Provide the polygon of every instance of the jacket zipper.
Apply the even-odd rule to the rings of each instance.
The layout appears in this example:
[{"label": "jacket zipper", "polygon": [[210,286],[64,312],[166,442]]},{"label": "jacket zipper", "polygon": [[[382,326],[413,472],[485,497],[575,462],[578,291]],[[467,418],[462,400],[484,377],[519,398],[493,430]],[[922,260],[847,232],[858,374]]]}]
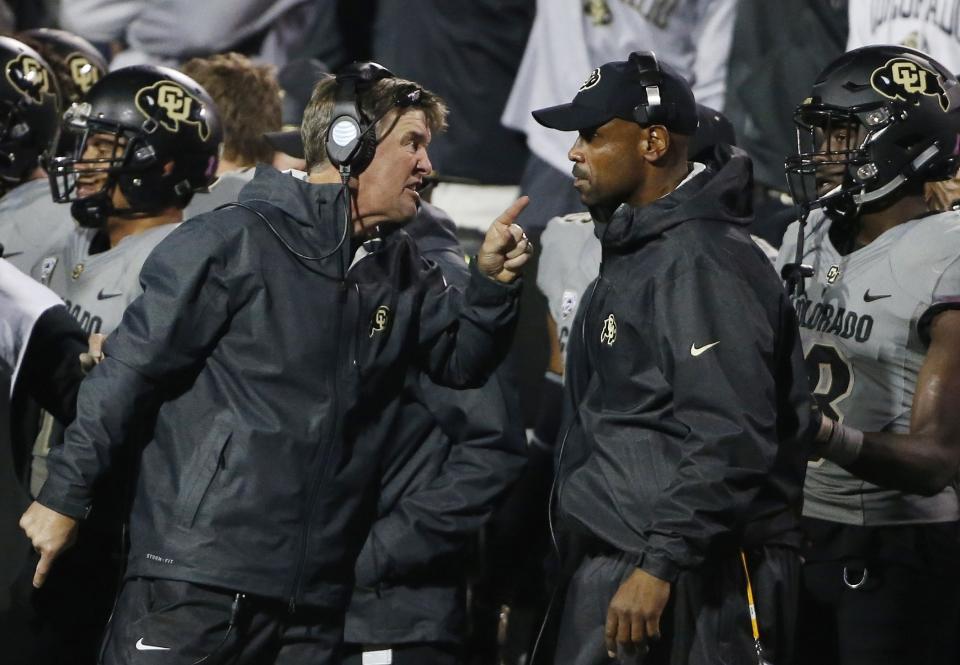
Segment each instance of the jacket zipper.
[{"label": "jacket zipper", "polygon": [[347,285],[344,280],[337,283],[337,297],[339,301],[337,324],[335,331],[335,356],[333,379],[331,383],[331,412],[332,416],[326,445],[319,455],[319,463],[314,468],[307,500],[302,531],[301,550],[297,565],[293,588],[288,605],[289,613],[294,613],[301,594],[301,585],[311,529],[314,506],[321,485],[320,480],[323,475],[332,450],[340,434],[338,425],[339,417],[338,389],[340,376],[341,335],[343,330],[344,312],[347,305]]},{"label": "jacket zipper", "polygon": [[[574,404],[575,412],[570,422],[566,427],[557,452],[555,470],[553,482],[548,499],[548,524],[552,543],[556,554],[562,564],[563,560],[555,533],[553,518],[554,497],[559,495],[562,490],[562,484],[560,480],[564,447],[570,432],[579,419],[579,408]],[[581,324],[581,344],[592,366],[592,359],[587,341],[586,330],[588,314],[598,288],[603,277],[603,263],[601,259],[597,278],[585,304],[584,314]]]},{"label": "jacket zipper", "polygon": [[[301,591],[300,589],[311,529],[313,508],[321,485],[319,481],[323,477],[332,448],[340,436],[338,390],[340,383],[341,341],[344,324],[344,312],[348,304],[348,284],[345,278],[337,283],[337,294],[339,301],[337,324],[335,334],[336,341],[335,354],[334,375],[331,387],[332,421],[330,428],[329,445],[322,451],[320,462],[314,471],[308,496],[302,533],[301,550],[297,565],[293,587],[288,604],[289,613],[295,613]],[[358,360],[356,356],[356,345],[351,343],[353,365],[358,366]],[[360,314],[360,293],[359,284],[354,284],[358,297],[357,318]],[[359,261],[348,267],[346,278],[351,270]]]}]

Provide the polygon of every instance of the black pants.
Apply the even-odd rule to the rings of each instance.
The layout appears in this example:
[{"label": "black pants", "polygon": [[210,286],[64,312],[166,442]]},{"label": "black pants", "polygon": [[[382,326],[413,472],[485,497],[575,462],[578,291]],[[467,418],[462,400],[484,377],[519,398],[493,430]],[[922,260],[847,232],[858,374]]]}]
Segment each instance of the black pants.
[{"label": "black pants", "polygon": [[800,624],[800,664],[805,665],[935,665],[957,663],[960,616],[960,559],[956,540],[958,531],[956,524],[883,527],[858,527],[806,520],[808,534],[816,539],[810,557],[803,567]]},{"label": "black pants", "polygon": [[[463,661],[460,654],[460,648],[456,645],[441,643],[412,643],[380,647],[376,647],[377,650],[390,648],[391,652],[391,665],[460,665]],[[362,665],[363,657],[363,648],[358,645],[347,645],[346,654],[343,660],[343,665]]]},{"label": "black pants", "polygon": [[[737,554],[707,563],[695,570],[682,572],[671,588],[670,599],[661,620],[661,639],[653,644],[645,657],[626,657],[618,662],[651,665],[754,665],[757,661],[746,596],[746,585],[740,558]],[[635,569],[631,561],[620,555],[587,556],[568,585],[554,665],[602,665],[615,662],[606,656],[604,630],[608,606],[620,585]],[[775,665],[791,665],[795,645],[793,640],[800,566],[798,554],[789,548],[765,547],[747,554],[765,658]]]},{"label": "black pants", "polygon": [[137,578],[125,581],[103,647],[103,665],[151,664],[159,663],[174,665],[334,665],[339,663],[343,615],[340,611],[300,608],[291,613],[286,603],[274,600],[240,596],[232,592],[179,581]]}]

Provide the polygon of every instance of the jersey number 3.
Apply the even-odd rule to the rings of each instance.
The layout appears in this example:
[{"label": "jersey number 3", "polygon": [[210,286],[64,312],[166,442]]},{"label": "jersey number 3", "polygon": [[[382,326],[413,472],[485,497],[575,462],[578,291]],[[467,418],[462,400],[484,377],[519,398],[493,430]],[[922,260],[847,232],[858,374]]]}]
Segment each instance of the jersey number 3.
[{"label": "jersey number 3", "polygon": [[853,391],[854,377],[851,365],[835,346],[824,344],[814,344],[807,353],[805,359],[810,389],[823,414],[839,422],[843,422],[843,415],[838,406]]}]

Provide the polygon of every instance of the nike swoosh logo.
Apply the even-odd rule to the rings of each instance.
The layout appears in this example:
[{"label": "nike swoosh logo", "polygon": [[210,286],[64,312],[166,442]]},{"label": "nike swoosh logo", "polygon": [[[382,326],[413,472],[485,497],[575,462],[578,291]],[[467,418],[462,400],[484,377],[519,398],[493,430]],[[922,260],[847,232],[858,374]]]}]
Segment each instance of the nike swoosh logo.
[{"label": "nike swoosh logo", "polygon": [[719,344],[719,341],[717,341],[698,348],[695,344],[691,344],[690,352],[691,356],[695,357],[699,356],[711,348]]},{"label": "nike swoosh logo", "polygon": [[123,294],[122,292],[112,293],[104,293],[103,289],[101,289],[98,294],[97,297],[98,300],[103,300],[116,297],[122,296]]},{"label": "nike swoosh logo", "polygon": [[140,638],[135,645],[137,650],[142,651],[150,651],[171,650],[171,648],[144,644],[143,639],[144,638]]},{"label": "nike swoosh logo", "polygon": [[864,294],[863,298],[865,302],[872,302],[880,299],[892,297],[892,294],[876,295],[871,295],[868,289]]},{"label": "nike swoosh logo", "polygon": [[2,258],[10,258],[16,256],[21,255],[25,252],[21,251],[17,251],[19,252],[6,252],[2,253]]}]

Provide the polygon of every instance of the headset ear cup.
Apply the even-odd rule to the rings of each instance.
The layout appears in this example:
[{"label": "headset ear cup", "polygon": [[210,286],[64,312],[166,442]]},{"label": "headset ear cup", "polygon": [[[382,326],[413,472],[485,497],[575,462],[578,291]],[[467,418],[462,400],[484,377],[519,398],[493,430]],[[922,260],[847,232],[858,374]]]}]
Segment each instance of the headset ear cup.
[{"label": "headset ear cup", "polygon": [[377,143],[373,136],[368,135],[362,138],[357,148],[355,156],[351,162],[351,170],[353,175],[358,175],[366,169],[372,161],[375,155]]}]

